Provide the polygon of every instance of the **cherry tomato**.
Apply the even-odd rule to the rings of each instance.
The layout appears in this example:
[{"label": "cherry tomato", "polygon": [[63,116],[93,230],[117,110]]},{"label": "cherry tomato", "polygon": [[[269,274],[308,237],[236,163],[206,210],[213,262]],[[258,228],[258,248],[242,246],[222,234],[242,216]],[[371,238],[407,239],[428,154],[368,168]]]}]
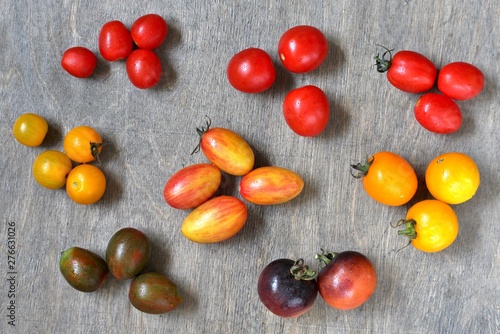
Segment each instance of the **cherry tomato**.
[{"label": "cherry tomato", "polygon": [[300,25],[287,30],[281,37],[278,44],[278,52],[282,65],[289,71],[295,73],[304,73],[309,72],[319,67],[325,59],[328,53],[328,43],[323,33],[318,29],[314,27],[306,25]]},{"label": "cherry tomato", "polygon": [[416,119],[424,128],[432,132],[442,134],[448,134],[458,131],[462,123],[462,114],[457,104],[451,99],[444,95],[433,93],[428,93],[419,98],[415,106],[414,113]]},{"label": "cherry tomato", "polygon": [[249,48],[239,52],[232,57],[227,66],[226,73],[229,83],[237,90],[247,93],[260,93],[270,88],[274,83],[276,76],[276,70],[272,60],[268,53],[261,49],[257,48]]},{"label": "cherry tomato", "polygon": [[416,193],[418,182],[416,174],[413,168],[405,159],[398,155],[391,152],[378,152],[371,157],[364,165],[359,164],[350,166],[359,172],[355,177],[362,178],[364,188],[368,195],[378,202],[391,206],[399,206],[408,202]]},{"label": "cherry tomato", "polygon": [[167,23],[160,15],[154,14],[147,14],[138,18],[132,25],[130,30],[131,36],[133,40],[138,47],[142,49],[148,49],[152,50],[158,47],[162,44],[166,37],[168,33],[168,27]]},{"label": "cherry tomato", "polygon": [[106,188],[106,179],[104,174],[98,167],[87,164],[81,164],[72,169],[67,178],[66,185],[66,190],[70,198],[77,203],[86,205],[96,203],[103,195]]},{"label": "cherry tomato", "polygon": [[117,20],[106,22],[101,28],[98,40],[99,50],[103,58],[109,61],[114,61],[127,58],[133,50],[133,41],[130,32],[124,24]]},{"label": "cherry tomato", "polygon": [[66,179],[72,168],[71,160],[67,156],[67,155],[59,151],[51,150],[47,150],[38,155],[33,164],[32,169],[33,175],[36,181],[42,186],[49,189],[57,189],[63,187],[66,183]]},{"label": "cherry tomato", "polygon": [[97,64],[97,58],[94,53],[90,50],[84,47],[77,46],[68,49],[64,52],[62,57],[61,64],[62,68],[66,71],[71,75],[80,78],[86,78],[92,75]]},{"label": "cherry tomato", "polygon": [[101,137],[97,131],[91,127],[87,126],[77,126],[68,132],[65,137],[63,144],[64,150],[70,159],[79,163],[86,163],[95,160],[99,161],[99,155],[102,150],[102,141]]},{"label": "cherry tomato", "polygon": [[377,275],[374,266],[366,256],[358,252],[352,251],[346,251],[339,253],[335,253],[321,254],[316,257],[327,264],[321,270],[317,276],[318,288],[321,297],[327,304],[334,308],[344,310],[349,310],[359,307],[369,299],[376,289],[377,283]]},{"label": "cherry tomato", "polygon": [[[424,92],[432,88],[436,80],[437,72],[436,66],[428,59],[417,52],[405,50],[397,52],[392,58],[391,50],[387,50],[380,59],[378,55],[375,58],[378,72],[387,72],[387,78],[390,83],[397,88],[403,91],[411,93],[419,93]],[[389,53],[390,58],[386,60],[385,55]]]},{"label": "cherry tomato", "polygon": [[13,126],[13,134],[15,139],[20,143],[27,146],[33,147],[41,145],[48,131],[48,124],[44,118],[36,114],[32,113],[26,113],[19,116],[16,120]]},{"label": "cherry tomato", "polygon": [[93,292],[100,288],[106,280],[109,273],[107,264],[102,257],[86,249],[78,247],[72,247],[62,252],[59,263],[59,268],[62,275],[69,284],[78,291],[87,292]]},{"label": "cherry tomato", "polygon": [[140,275],[135,278],[130,285],[128,296],[131,303],[135,308],[142,312],[150,314],[161,314],[166,313],[176,308],[183,300],[175,283],[166,276],[162,274],[154,272],[148,272]]},{"label": "cherry tomato", "polygon": [[474,160],[466,154],[457,152],[449,152],[437,156],[430,162],[426,170],[425,177],[427,188],[434,198],[449,204],[459,204],[467,201],[474,196],[480,184],[480,172]]},{"label": "cherry tomato", "polygon": [[309,270],[307,266],[303,265],[303,260],[301,259],[294,261],[290,259],[277,259],[268,264],[262,271],[259,277],[257,288],[259,297],[264,306],[274,314],[281,317],[288,318],[295,318],[305,313],[310,310],[316,300],[318,292],[317,283],[315,279],[315,272]]},{"label": "cherry tomato", "polygon": [[398,231],[398,235],[403,235],[409,238],[412,245],[417,249],[426,252],[438,252],[450,246],[457,237],[459,229],[458,219],[453,209],[446,203],[436,200],[423,200],[412,206],[408,211],[405,219],[399,221],[395,227],[402,226],[406,228]]},{"label": "cherry tomato", "polygon": [[160,80],[162,72],[162,67],[161,62],[157,55],[153,51],[144,49],[138,49],[133,51],[127,59],[126,64],[126,70],[129,79],[134,86],[141,89],[146,89],[155,86]]},{"label": "cherry tomato", "polygon": [[471,99],[478,95],[483,89],[485,82],[485,78],[482,72],[478,68],[471,64],[464,62],[453,62],[442,67],[438,75],[438,89],[445,95],[456,100],[466,100]]},{"label": "cherry tomato", "polygon": [[330,107],[326,94],[319,88],[312,85],[308,85],[290,91],[286,96],[283,103],[283,114],[286,122],[291,129],[297,134],[301,136],[312,137],[316,136],[324,130],[328,123],[330,115]]}]

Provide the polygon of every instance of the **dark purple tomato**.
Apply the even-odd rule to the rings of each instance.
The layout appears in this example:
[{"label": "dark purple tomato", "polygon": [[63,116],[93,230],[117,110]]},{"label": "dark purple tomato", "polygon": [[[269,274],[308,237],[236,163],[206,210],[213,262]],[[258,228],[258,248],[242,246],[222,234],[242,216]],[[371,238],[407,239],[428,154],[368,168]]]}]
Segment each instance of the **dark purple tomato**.
[{"label": "dark purple tomato", "polygon": [[[313,273],[307,271],[307,267],[302,265],[301,260],[295,261],[288,259],[277,259],[268,264],[261,273],[258,282],[258,294],[260,299],[264,306],[277,316],[288,318],[295,318],[307,312],[313,305],[317,297],[318,290],[316,281]],[[291,268],[297,268],[294,275]]]}]

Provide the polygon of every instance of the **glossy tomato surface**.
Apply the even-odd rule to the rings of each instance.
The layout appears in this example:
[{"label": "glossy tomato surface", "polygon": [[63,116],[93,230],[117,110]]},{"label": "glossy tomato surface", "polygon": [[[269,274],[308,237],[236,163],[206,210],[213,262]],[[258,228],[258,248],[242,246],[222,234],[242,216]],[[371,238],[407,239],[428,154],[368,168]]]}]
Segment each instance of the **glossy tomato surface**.
[{"label": "glossy tomato surface", "polygon": [[77,203],[86,205],[96,203],[103,195],[106,188],[106,179],[104,174],[97,166],[86,164],[81,164],[72,169],[67,178],[66,183],[66,190],[70,198]]},{"label": "glossy tomato surface", "polygon": [[456,100],[468,100],[473,98],[479,94],[483,90],[485,83],[485,78],[483,73],[478,68],[471,64],[464,62],[453,62],[442,67],[438,76],[438,88],[440,92],[449,97]]},{"label": "glossy tomato surface", "polygon": [[260,93],[270,88],[274,83],[276,76],[276,70],[272,60],[268,53],[261,49],[257,48],[249,48],[241,51],[234,55],[229,62],[226,71],[227,78],[230,84],[237,90],[247,93]]},{"label": "glossy tomato surface", "polygon": [[130,30],[131,36],[133,40],[138,47],[142,49],[148,49],[152,50],[158,47],[162,44],[166,37],[168,33],[168,27],[167,23],[163,18],[163,17],[157,14],[147,14],[138,18],[132,25]]},{"label": "glossy tomato surface", "polygon": [[97,58],[93,52],[87,48],[78,46],[67,49],[64,53],[61,60],[61,67],[71,75],[80,78],[86,78],[92,75],[97,64]]},{"label": "glossy tomato surface", "polygon": [[84,292],[93,292],[100,288],[107,278],[109,273],[107,264],[102,257],[91,251],[78,247],[71,247],[61,253],[59,264],[60,271],[65,280],[75,289]]},{"label": "glossy tomato surface", "polygon": [[157,85],[160,80],[162,73],[162,67],[161,62],[157,55],[153,51],[144,49],[138,49],[133,51],[127,59],[126,64],[126,70],[129,79],[134,86],[141,89],[146,89]]},{"label": "glossy tomato surface", "polygon": [[50,189],[57,189],[63,187],[66,183],[66,179],[72,168],[72,163],[68,156],[62,152],[55,150],[48,150],[39,154],[35,160],[32,167],[32,172],[35,179],[41,186]]},{"label": "glossy tomato surface", "polygon": [[98,43],[99,50],[103,58],[109,61],[114,61],[127,58],[133,50],[133,42],[129,29],[120,21],[114,20],[105,23],[102,27],[99,34]]},{"label": "glossy tomato surface", "polygon": [[420,97],[415,106],[414,111],[415,118],[423,127],[429,131],[440,134],[448,134],[458,131],[462,124],[462,114],[458,105],[450,98],[444,95],[433,93],[428,93]]},{"label": "glossy tomato surface", "polygon": [[33,113],[26,113],[19,116],[14,123],[13,128],[13,134],[15,139],[20,143],[27,146],[34,147],[41,145],[48,131],[48,124],[46,120],[41,116]]},{"label": "glossy tomato surface", "polygon": [[131,303],[136,309],[142,312],[150,314],[162,314],[171,311],[180,305],[183,300],[175,283],[166,276],[162,274],[154,272],[148,272],[137,276],[131,283],[128,296]]}]

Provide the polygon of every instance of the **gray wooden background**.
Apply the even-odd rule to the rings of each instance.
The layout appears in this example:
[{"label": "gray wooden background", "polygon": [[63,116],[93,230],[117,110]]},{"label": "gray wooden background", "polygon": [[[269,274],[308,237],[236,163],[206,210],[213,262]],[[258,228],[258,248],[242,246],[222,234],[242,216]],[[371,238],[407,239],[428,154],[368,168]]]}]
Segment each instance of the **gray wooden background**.
[{"label": "gray wooden background", "polygon": [[[0,332],[47,333],[500,333],[499,251],[499,110],[500,10],[498,0],[454,0],[293,1],[289,0],[245,1],[1,1],[0,48],[1,174],[0,211],[2,215],[0,271]],[[249,206],[249,220],[239,235],[221,244],[201,245],[190,242],[180,234],[180,226],[187,213],[169,208],[162,197],[164,182],[176,171],[189,164],[206,161],[202,154],[190,155],[198,140],[195,128],[203,124],[208,114],[214,126],[228,127],[244,136],[256,152],[256,166],[277,165],[291,169],[303,176],[306,185],[302,194],[290,203],[272,207]],[[364,192],[361,183],[350,176],[349,166],[382,149],[401,154],[417,169],[421,188],[412,202],[429,197],[424,184],[424,168],[435,155],[448,151],[462,151],[475,159],[481,172],[481,185],[473,200],[455,207],[461,226],[457,241],[449,248],[437,254],[426,254],[411,248],[395,252],[405,243],[388,224],[404,217],[408,207],[387,207],[373,202]],[[280,257],[301,258],[315,266],[314,254],[322,249],[360,251],[370,258],[378,271],[378,288],[370,300],[360,308],[349,311],[334,310],[319,299],[311,311],[297,319],[281,319],[266,311],[255,292],[258,275],[265,264]],[[148,233],[154,248],[150,269],[162,272],[176,281],[186,301],[173,312],[159,316],[139,313],[127,300],[128,283],[109,279],[100,291],[86,295],[70,288],[58,271],[59,253],[70,246],[85,247],[102,255],[113,232],[130,225]],[[397,91],[373,66],[373,56],[380,51],[376,44],[422,52],[439,67],[451,61],[468,61],[484,71],[487,85],[478,98],[458,103],[464,114],[464,125],[455,135],[435,135],[422,128],[414,119],[413,106],[419,96]],[[71,77],[60,68],[60,56],[69,46],[84,45],[97,53],[97,35],[104,22],[118,18],[129,27],[136,18],[147,13],[158,13],[167,20],[171,32],[158,52],[165,70],[159,86],[142,92],[128,81],[124,62],[108,63],[100,57],[95,76],[84,80]],[[102,135],[106,143],[101,157],[109,185],[103,199],[95,205],[83,206],[71,202],[64,190],[50,191],[37,185],[30,170],[34,158],[45,149],[61,149],[64,134],[77,125],[93,125]],[[332,118],[326,131],[316,138],[300,138],[287,127],[281,112],[281,103],[288,90],[310,83],[325,89],[332,106]],[[296,76],[283,70],[277,56],[277,42],[284,31],[297,24],[312,24],[324,32],[331,48],[326,62],[315,72]],[[225,66],[233,54],[252,45],[268,51],[276,63],[279,77],[271,90],[258,95],[243,94],[231,88],[225,77]],[[39,148],[26,148],[15,141],[10,130],[18,114],[35,111],[48,120],[50,128],[46,142]],[[16,262],[15,298],[8,298],[7,223],[15,222]],[[224,177],[220,193],[237,195],[238,178]],[[16,327],[8,325],[8,305],[14,299]]]}]

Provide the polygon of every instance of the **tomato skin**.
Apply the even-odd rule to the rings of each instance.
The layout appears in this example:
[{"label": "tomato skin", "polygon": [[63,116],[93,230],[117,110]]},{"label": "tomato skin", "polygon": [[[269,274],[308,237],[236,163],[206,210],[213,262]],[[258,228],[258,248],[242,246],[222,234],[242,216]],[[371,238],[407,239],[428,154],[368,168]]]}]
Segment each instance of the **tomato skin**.
[{"label": "tomato skin", "polygon": [[304,25],[300,25],[291,28],[282,35],[278,43],[278,52],[282,65],[289,71],[295,73],[306,73],[314,70],[322,64],[328,53],[328,41],[322,32],[318,29],[312,26]]},{"label": "tomato skin", "polygon": [[94,53],[90,50],[84,47],[76,46],[68,49],[64,52],[61,61],[61,65],[63,69],[71,75],[80,78],[86,78],[92,75],[97,64],[97,58]]},{"label": "tomato skin", "polygon": [[103,58],[109,61],[114,61],[127,58],[133,50],[133,42],[129,29],[120,21],[115,20],[104,23],[100,31],[98,41],[99,50]]},{"label": "tomato skin", "polygon": [[475,194],[480,184],[480,172],[474,160],[466,154],[458,152],[447,152],[439,155],[432,160],[427,167],[425,175],[425,180],[427,188],[433,197],[443,202],[450,204],[461,204],[471,199]]},{"label": "tomato skin", "polygon": [[485,78],[482,72],[478,68],[471,64],[464,62],[453,62],[442,67],[438,75],[437,85],[440,92],[449,97],[455,100],[468,100],[473,98],[479,94],[484,87],[485,82]]},{"label": "tomato skin", "polygon": [[183,300],[174,282],[173,282],[166,276],[162,274],[154,272],[148,272],[135,277],[130,286],[128,296],[131,303],[136,309],[142,312],[150,314],[162,314],[171,311],[181,304]]},{"label": "tomato skin", "polygon": [[15,139],[20,143],[27,146],[31,147],[35,147],[41,145],[48,131],[48,124],[44,118],[36,114],[32,113],[26,113],[19,116],[16,120],[13,126],[13,134]]},{"label": "tomato skin", "polygon": [[162,44],[166,37],[168,33],[168,27],[167,23],[160,15],[154,14],[147,14],[138,18],[132,25],[130,31],[132,39],[139,48],[152,50],[158,47]]},{"label": "tomato skin", "polygon": [[138,49],[133,51],[127,59],[126,64],[126,70],[129,79],[134,86],[140,89],[147,89],[156,86],[160,80],[162,72],[162,67],[161,62],[157,55],[153,51],[144,49]]},{"label": "tomato skin", "polygon": [[96,158],[102,150],[102,139],[99,133],[91,127],[87,126],[77,126],[69,131],[64,138],[63,147],[65,152],[72,161],[80,163],[87,163],[96,160]]},{"label": "tomato skin", "polygon": [[270,88],[274,83],[276,76],[276,70],[272,60],[268,53],[261,49],[257,48],[249,48],[241,51],[234,55],[229,62],[226,71],[227,78],[230,84],[236,89],[242,92],[255,94],[262,92]]},{"label": "tomato skin", "polygon": [[86,249],[78,247],[71,247],[61,253],[59,264],[59,268],[62,275],[69,284],[78,291],[87,292],[93,292],[99,289],[107,279],[109,273],[107,264],[102,257]]},{"label": "tomato skin", "polygon": [[330,115],[330,108],[328,99],[325,93],[318,87],[311,85],[307,85],[290,91],[286,96],[283,103],[283,114],[286,122],[291,129],[298,135],[308,137],[314,137],[321,133],[326,127],[328,123]]},{"label": "tomato skin", "polygon": [[106,179],[104,174],[98,167],[87,164],[81,164],[72,169],[67,178],[66,183],[66,190],[70,198],[76,203],[86,205],[96,203],[103,195],[106,188]]},{"label": "tomato skin", "polygon": [[226,240],[234,236],[242,229],[246,222],[248,213],[246,205],[242,201],[235,197],[224,195],[212,198],[192,211],[185,219],[182,225],[181,230],[182,234],[188,239],[194,242],[201,243],[214,243]]},{"label": "tomato skin", "polygon": [[419,98],[415,106],[414,111],[415,118],[423,127],[429,131],[440,134],[449,134],[458,131],[462,123],[462,114],[460,109],[454,101],[444,95],[433,93],[428,93]]},{"label": "tomato skin", "polygon": [[239,192],[244,199],[252,203],[260,205],[274,205],[284,203],[291,200],[299,195],[304,187],[304,183],[301,177],[293,171],[281,167],[273,166],[266,166],[257,168],[248,173],[241,179],[239,187]]},{"label": "tomato skin", "polygon": [[32,169],[33,175],[36,181],[42,186],[49,189],[58,189],[63,187],[66,183],[66,179],[72,168],[71,160],[63,152],[52,150],[47,150],[38,155],[33,164]]},{"label": "tomato skin", "polygon": [[183,210],[195,208],[204,203],[214,195],[220,186],[222,176],[219,168],[212,164],[208,163],[199,163],[183,168],[170,177],[166,183],[164,189],[164,198],[168,205],[174,208]]}]

